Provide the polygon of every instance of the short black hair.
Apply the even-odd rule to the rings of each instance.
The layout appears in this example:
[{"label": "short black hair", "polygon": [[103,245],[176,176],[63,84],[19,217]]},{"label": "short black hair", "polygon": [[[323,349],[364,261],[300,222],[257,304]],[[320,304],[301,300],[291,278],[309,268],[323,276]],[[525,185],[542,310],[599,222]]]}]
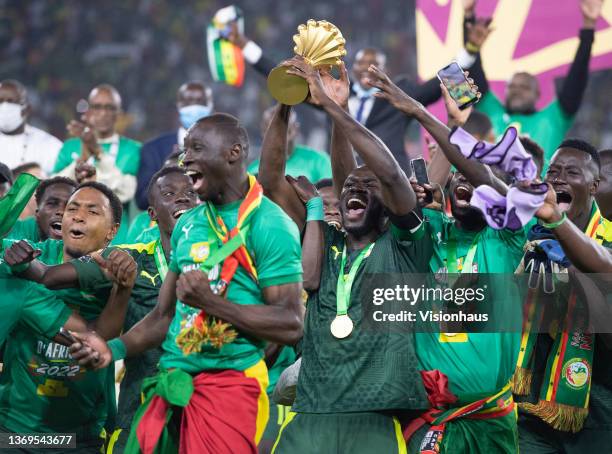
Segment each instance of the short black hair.
[{"label": "short black hair", "polygon": [[315,187],[319,190],[328,187],[333,187],[333,180],[329,178],[325,178],[320,180],[315,184]]},{"label": "short black hair", "polygon": [[73,180],[66,177],[57,176],[49,179],[45,179],[40,183],[35,192],[35,199],[37,204],[40,205],[47,189],[52,186],[58,184],[64,184],[72,187],[74,193],[74,189],[77,187],[77,183]]},{"label": "short black hair", "polygon": [[489,117],[485,114],[481,112],[474,110],[470,115],[467,120],[463,127],[463,129],[472,135],[476,135],[483,138],[493,129],[492,123]]},{"label": "short black hair", "polygon": [[0,183],[4,182],[8,182],[11,186],[13,182],[13,175],[9,167],[3,163],[1,161],[0,164]]},{"label": "short black hair", "polygon": [[538,168],[542,170],[544,163],[544,151],[535,141],[528,137],[523,135],[519,137],[519,139],[524,148],[532,157]]},{"label": "short black hair", "polygon": [[595,163],[598,170],[601,168],[601,164],[600,160],[599,153],[595,147],[589,143],[584,140],[577,138],[568,138],[561,143],[557,149],[566,148],[570,148],[582,151],[590,155],[592,159]]},{"label": "short black hair", "polygon": [[199,119],[193,127],[201,127],[205,130],[210,125],[224,136],[229,138],[235,143],[239,143],[245,153],[248,157],[249,145],[248,133],[237,117],[226,113],[216,113],[206,117]]},{"label": "short black hair", "polygon": [[158,180],[163,177],[169,174],[176,173],[180,174],[185,175],[185,170],[177,166],[169,166],[167,167],[163,167],[152,176],[147,187],[147,199],[150,207],[153,203],[153,189]]},{"label": "short black hair", "polygon": [[73,193],[73,194],[79,190],[85,188],[89,187],[97,190],[103,194],[108,200],[111,207],[112,213],[112,219],[114,224],[120,224],[122,216],[123,210],[121,202],[117,196],[109,187],[102,183],[95,181],[88,181],[90,182],[85,182],[78,185]]}]

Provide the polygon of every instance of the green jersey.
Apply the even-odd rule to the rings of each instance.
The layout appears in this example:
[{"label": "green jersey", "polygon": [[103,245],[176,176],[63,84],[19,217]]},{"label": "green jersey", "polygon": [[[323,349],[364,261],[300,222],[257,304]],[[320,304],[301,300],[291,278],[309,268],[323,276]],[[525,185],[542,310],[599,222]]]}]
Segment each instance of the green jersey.
[{"label": "green jersey", "polygon": [[[75,432],[80,440],[97,439],[108,417],[109,399],[114,399],[114,394],[110,396],[108,386],[113,374],[113,367],[98,371],[91,371],[78,365],[69,355],[67,347],[51,341],[46,337],[36,333],[26,324],[20,323],[6,342],[4,370],[0,377],[0,426],[12,432],[24,433],[31,432]],[[88,291],[72,289],[53,291],[54,295],[80,314],[85,320],[92,320],[100,314],[110,294],[110,285]],[[40,261],[48,265],[60,264],[63,260],[63,242],[55,240],[48,240],[41,243],[32,243],[33,248],[41,250]],[[10,244],[11,240],[3,240],[3,246]]]},{"label": "green jersey", "polygon": [[[301,175],[306,176],[311,182],[316,183],[321,180],[332,177],[331,170],[331,163],[330,158],[327,154],[301,145],[294,146],[292,154],[288,158],[286,164],[285,173],[296,178]],[[248,172],[254,174],[258,174],[259,164],[259,158],[250,164],[248,168]]]},{"label": "green jersey", "polygon": [[[367,275],[373,273],[426,273],[431,255],[431,242],[426,239],[411,242],[402,240],[404,232],[392,228],[380,236],[356,273],[351,290],[348,314],[354,324],[353,332],[344,339],[334,338],[330,330],[330,325],[337,312],[337,283],[341,272],[340,267],[345,238],[344,234],[327,225],[325,233],[325,254],[322,266],[319,290],[310,295],[307,303],[302,352],[302,365],[299,376],[296,400],[291,410],[306,413],[330,413],[376,411],[400,409],[420,409],[429,407],[419,375],[413,333],[396,333],[382,326],[376,331],[362,330],[364,308],[360,296],[360,289],[368,283]],[[355,251],[347,256],[347,262],[353,262],[361,251]],[[351,263],[347,263],[344,273],[348,272]]]},{"label": "green jersey", "polygon": [[573,122],[574,116],[565,113],[557,99],[553,100],[548,106],[541,110],[530,114],[509,114],[505,107],[493,92],[489,91],[476,105],[477,109],[488,115],[491,119],[496,136],[501,136],[509,126],[515,126],[520,134],[526,135],[539,144],[544,151],[544,164],[543,171],[545,172],[552,156],[562,141]]},{"label": "green jersey", "polygon": [[10,270],[3,263],[0,267],[0,293],[2,297],[0,302],[2,313],[0,320],[0,343],[4,342],[15,326],[20,322],[34,332],[49,338],[53,337],[70,317],[72,311],[64,304],[53,296],[47,289],[35,283],[17,278],[11,275]]},{"label": "green jersey", "polygon": [[[262,290],[267,287],[301,282],[302,276],[300,239],[297,227],[277,205],[264,196],[259,207],[250,218],[250,228],[246,241],[246,247],[254,261],[258,277],[257,283],[240,265],[226,291],[226,298],[234,304],[245,305],[265,304]],[[162,347],[164,352],[159,365],[164,369],[179,368],[190,373],[213,369],[225,369],[244,370],[258,362],[263,356],[264,342],[240,332],[234,341],[219,348],[204,344],[201,352],[185,355],[175,340],[183,326],[189,326],[200,311],[177,301],[176,312]],[[221,246],[208,221],[203,204],[183,214],[175,226],[171,239],[172,251],[170,270],[178,274],[198,269],[211,253]],[[215,208],[229,230],[236,226],[239,206],[242,200]],[[209,279],[214,286],[219,278],[220,268],[218,264],[209,273]]]},{"label": "green jersey", "polygon": [[[143,243],[147,243],[150,241],[142,241],[139,237],[146,231],[153,227],[156,227],[156,222],[152,221],[147,211],[143,211],[136,216],[132,221],[129,228],[126,241],[126,244]],[[159,233],[156,238],[151,238],[151,241],[159,238]]]},{"label": "green jersey", "polygon": [[18,220],[15,224],[11,231],[6,235],[6,238],[21,240],[28,240],[34,242],[40,242],[40,233],[37,222],[35,217],[29,217],[22,220]]},{"label": "green jersey", "polygon": [[[112,143],[103,143],[99,144],[104,154],[115,155],[115,162],[116,166],[122,173],[136,176],[139,168],[141,143],[137,141],[121,136],[119,136],[118,142]],[[56,173],[61,171],[82,155],[82,142],[80,138],[71,138],[65,141],[58,155],[53,172]],[[129,227],[130,210],[129,203],[123,203],[123,214],[120,228],[111,244],[125,243]]]},{"label": "green jersey", "polygon": [[[424,370],[439,370],[448,376],[450,390],[461,399],[476,399],[475,395],[490,395],[499,390],[506,384],[513,374],[518,356],[521,336],[521,332],[471,333],[459,333],[452,336],[441,333],[420,332],[416,334],[419,361]],[[457,228],[455,222],[440,211],[424,209],[423,213],[427,221],[422,226],[427,229],[426,234],[432,239],[434,251],[430,264],[430,272],[447,274],[449,249],[455,248],[456,273],[499,273],[512,274],[518,265],[523,253],[523,246],[526,240],[526,230],[496,230],[487,226],[479,232],[471,232]],[[500,307],[504,305],[492,305],[497,313],[488,315],[496,320],[512,316],[520,318],[522,300],[517,295],[515,307]],[[464,268],[468,256],[474,254],[470,270]],[[512,289],[500,282],[496,286],[505,290]],[[508,301],[507,296],[503,300]]]},{"label": "green jersey", "polygon": [[[157,304],[159,293],[167,267],[161,244],[157,240],[146,244],[141,243],[120,245],[105,250],[102,255],[107,258],[113,249],[117,248],[129,252],[137,265],[137,276],[128,305],[123,331],[126,332],[147,315]],[[147,351],[135,357],[125,358],[126,373],[121,383],[118,406],[117,426],[125,429],[129,428],[133,417],[141,402],[140,395],[141,384],[143,379],[156,373],[159,360],[162,352],[161,347]],[[81,291],[91,291],[109,284],[105,275],[94,261],[86,261],[79,260],[72,262],[77,270]]]}]

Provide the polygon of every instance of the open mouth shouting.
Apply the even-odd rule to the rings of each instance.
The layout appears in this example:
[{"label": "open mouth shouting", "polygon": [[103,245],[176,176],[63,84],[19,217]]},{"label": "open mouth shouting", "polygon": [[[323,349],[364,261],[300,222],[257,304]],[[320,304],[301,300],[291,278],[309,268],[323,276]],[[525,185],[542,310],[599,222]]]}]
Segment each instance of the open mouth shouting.
[{"label": "open mouth shouting", "polygon": [[562,212],[566,212],[570,209],[573,198],[570,192],[563,190],[555,190],[557,198],[557,203],[559,208]]},{"label": "open mouth shouting", "polygon": [[454,191],[455,203],[456,207],[462,208],[470,206],[470,201],[472,197],[473,189],[469,186],[462,184],[458,184]]},{"label": "open mouth shouting", "polygon": [[352,220],[357,220],[363,217],[365,213],[367,206],[367,199],[363,196],[359,196],[354,194],[349,197],[345,203],[345,215],[347,219]]},{"label": "open mouth shouting", "polygon": [[73,227],[69,229],[68,234],[71,239],[75,240],[79,240],[84,239],[86,235],[85,234],[84,230],[81,229],[77,227]]},{"label": "open mouth shouting", "polygon": [[54,220],[56,221],[52,221],[49,225],[49,237],[53,239],[62,239],[62,225],[61,220]]},{"label": "open mouth shouting", "polygon": [[172,213],[173,218],[176,219],[180,218],[183,214],[189,210],[189,208],[186,208],[182,207],[177,209]]},{"label": "open mouth shouting", "polygon": [[193,183],[194,190],[198,193],[201,193],[201,189],[204,184],[204,179],[203,174],[199,171],[193,168],[187,168],[186,173],[191,179]]}]

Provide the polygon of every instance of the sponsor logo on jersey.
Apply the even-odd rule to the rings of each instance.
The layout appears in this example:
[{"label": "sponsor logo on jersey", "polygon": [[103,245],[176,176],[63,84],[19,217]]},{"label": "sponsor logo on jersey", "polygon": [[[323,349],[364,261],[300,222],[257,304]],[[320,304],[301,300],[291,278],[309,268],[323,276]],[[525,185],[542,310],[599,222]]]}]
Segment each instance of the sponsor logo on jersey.
[{"label": "sponsor logo on jersey", "polygon": [[210,252],[209,242],[200,242],[192,244],[190,252],[190,256],[192,257],[193,261],[197,263],[201,263],[205,261],[208,257]]}]

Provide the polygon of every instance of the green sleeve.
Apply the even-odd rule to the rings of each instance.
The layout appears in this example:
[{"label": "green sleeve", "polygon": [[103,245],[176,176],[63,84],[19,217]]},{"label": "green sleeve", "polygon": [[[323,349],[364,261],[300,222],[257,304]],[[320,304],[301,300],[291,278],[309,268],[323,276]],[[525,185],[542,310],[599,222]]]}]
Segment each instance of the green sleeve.
[{"label": "green sleeve", "polygon": [[171,248],[170,259],[168,265],[169,270],[173,272],[178,275],[180,272],[177,258],[175,252],[177,249],[178,240],[182,230],[184,223],[184,221],[187,217],[185,213],[183,216],[181,216],[175,225],[171,237]]},{"label": "green sleeve", "polygon": [[314,184],[323,179],[332,179],[331,161],[329,156],[325,153],[320,152],[317,162],[317,174],[318,178],[314,179],[316,180],[311,182]]},{"label": "green sleeve", "polygon": [[124,174],[137,175],[140,162],[140,157],[141,143],[124,137],[120,137],[119,150],[116,159],[116,165]]},{"label": "green sleeve", "polygon": [[[79,283],[79,287],[82,291],[89,292],[93,292],[102,289],[112,287],[112,282],[108,279],[95,261],[91,259],[91,256],[84,256],[80,258],[72,260],[69,262],[76,270]],[[106,248],[102,253],[103,258],[107,258],[113,248]]]},{"label": "green sleeve", "polygon": [[72,153],[76,153],[80,155],[81,149],[81,144],[80,139],[73,138],[66,141],[61,148],[56,161],[53,171],[53,173],[59,172],[70,165],[73,161]]},{"label": "green sleeve", "polygon": [[72,313],[72,310],[65,305],[62,301],[54,297],[52,293],[37,288],[33,285],[30,285],[25,293],[24,307],[20,321],[36,331],[48,337],[53,337],[66,322]]},{"label": "green sleeve", "polygon": [[493,92],[490,91],[486,93],[476,105],[477,110],[487,114],[491,117],[496,117],[505,113],[505,108],[501,102]]},{"label": "green sleeve", "polygon": [[20,239],[38,242],[40,239],[38,227],[35,217],[31,217],[21,220],[17,220],[14,226],[11,230],[6,236],[6,238],[19,240]]},{"label": "green sleeve", "polygon": [[249,236],[249,249],[255,252],[256,267],[259,281],[261,288],[302,281],[301,249],[298,227],[274,204],[275,212],[261,213],[257,227],[251,229]]},{"label": "green sleeve", "polygon": [[391,230],[395,238],[401,241],[415,241],[419,240],[424,236],[426,229],[425,222],[421,222],[421,224],[414,230],[401,229],[393,224],[391,224]]}]

